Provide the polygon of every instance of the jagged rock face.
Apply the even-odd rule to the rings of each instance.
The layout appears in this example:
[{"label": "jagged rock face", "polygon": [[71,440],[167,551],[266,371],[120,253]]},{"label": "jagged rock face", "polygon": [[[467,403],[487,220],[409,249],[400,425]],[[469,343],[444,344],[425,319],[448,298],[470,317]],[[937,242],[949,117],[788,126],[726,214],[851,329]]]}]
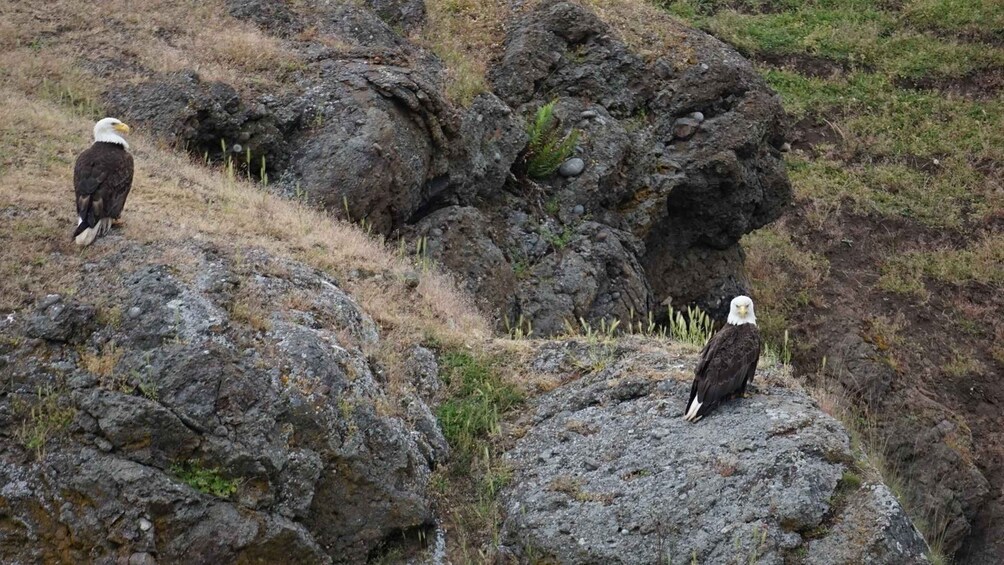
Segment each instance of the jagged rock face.
[{"label": "jagged rock face", "polygon": [[895,385],[896,375],[886,356],[875,344],[866,342],[857,328],[847,328],[845,333],[833,330],[831,344],[825,351],[827,375],[836,392],[849,398],[872,414],[877,415],[876,430],[884,438],[882,445],[887,459],[896,462],[897,471],[912,488],[910,504],[916,508],[937,508],[936,515],[926,517],[930,526],[939,530],[942,549],[946,554],[955,554],[964,544],[979,516],[992,487],[977,465],[971,452],[972,432],[962,418],[928,395],[916,390],[905,390]]},{"label": "jagged rock face", "polygon": [[[210,246],[186,245],[187,267],[147,264],[142,259],[157,250],[126,244],[119,252],[91,266],[75,298],[47,297],[27,319],[4,328],[5,342],[20,344],[3,352],[6,387],[0,401],[0,492],[0,555],[5,563],[64,562],[118,563],[155,557],[159,563],[208,562],[359,563],[386,540],[434,521],[425,490],[433,467],[449,455],[446,443],[419,391],[390,401],[364,349],[378,345],[377,326],[331,279],[300,264],[252,251],[237,256]],[[435,380],[436,366],[426,350],[416,350],[415,373],[423,391]],[[30,440],[47,438],[44,451]],[[197,488],[200,475],[210,483]],[[18,338],[21,330],[36,339]]]},{"label": "jagged rock face", "polygon": [[[566,213],[578,205],[597,220],[635,235],[644,243],[637,256],[642,263],[656,302],[696,303],[717,316],[725,316],[730,298],[747,290],[737,243],[741,236],[778,218],[792,196],[779,150],[784,138],[784,114],[779,101],[745,60],[733,50],[706,34],[689,30],[678,48],[691,53],[694,63],[681,69],[664,59],[647,62],[631,52],[603,22],[577,4],[552,1],[513,25],[501,63],[491,71],[494,89],[510,106],[534,109],[553,97],[558,99],[555,112],[565,130],[575,127],[583,132],[582,155],[589,163],[585,174],[569,181],[550,181],[547,186]],[[700,125],[685,140],[676,136],[673,128],[682,117]]]},{"label": "jagged rock face", "polygon": [[[491,88],[465,109],[452,106],[442,95],[442,64],[393,31],[422,25],[423,2],[371,0],[367,3],[266,3],[255,0],[229,0],[230,13],[284,39],[302,63],[280,93],[261,95],[266,104],[236,99],[220,85],[155,79],[143,85],[118,87],[108,98],[123,115],[153,122],[155,131],[198,148],[219,147],[219,138],[242,139],[281,169],[278,185],[384,235],[424,239],[442,263],[471,280],[500,324],[523,319],[540,336],[563,330],[566,320],[645,317],[649,312],[664,313],[662,304],[697,304],[717,317],[724,317],[731,297],[748,291],[738,239],[777,218],[792,196],[781,156],[784,115],[778,98],[737,52],[702,32],[680,28],[678,52],[690,54],[684,63],[676,52],[649,61],[632,51],[607,24],[579,4],[549,1],[509,23],[503,51],[488,76]],[[559,132],[581,131],[576,156],[584,166],[578,173],[534,180],[527,177],[527,124],[541,105],[553,100]],[[454,237],[477,227],[431,228],[451,216],[466,223],[473,213],[449,214],[441,211],[457,206],[474,209],[484,227],[467,250]],[[283,132],[285,144],[271,144],[265,132]],[[607,233],[605,242],[590,238]]]},{"label": "jagged rock face", "polygon": [[522,423],[528,430],[505,456],[515,474],[504,496],[508,510],[502,536],[512,556],[569,564],[604,563],[633,564],[668,563],[850,563],[897,564],[926,563],[926,545],[886,486],[872,480],[855,457],[844,429],[801,392],[771,385],[772,370],[758,373],[759,389],[749,398],[729,402],[695,425],[681,420],[695,358],[659,348],[641,349],[623,342],[616,347],[588,342],[549,343],[538,354],[534,370],[561,375],[603,362],[605,368],[562,386],[540,398]]},{"label": "jagged rock face", "polygon": [[217,81],[205,82],[193,71],[154,75],[146,82],[127,88],[110,90],[105,99],[108,113],[119,116],[201,157],[206,156],[217,162],[227,158],[246,165],[249,150],[252,171],[259,173],[264,159],[264,166],[268,171],[282,170],[288,163],[290,140],[293,132],[302,125],[303,112],[296,101],[265,98],[252,103],[244,101],[232,86]]}]

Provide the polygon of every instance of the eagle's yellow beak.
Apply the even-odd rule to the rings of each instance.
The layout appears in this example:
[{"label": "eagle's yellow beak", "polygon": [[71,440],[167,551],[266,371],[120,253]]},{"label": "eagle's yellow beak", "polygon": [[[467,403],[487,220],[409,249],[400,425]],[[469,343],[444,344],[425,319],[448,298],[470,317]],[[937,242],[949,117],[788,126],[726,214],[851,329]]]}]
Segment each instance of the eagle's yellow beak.
[{"label": "eagle's yellow beak", "polygon": [[738,310],[741,316],[744,317],[747,315],[748,307],[745,305],[740,305],[739,307],[738,305]]},{"label": "eagle's yellow beak", "polygon": [[130,133],[130,129],[128,125],[124,123],[118,123],[113,126],[113,127],[116,131],[127,134]]}]

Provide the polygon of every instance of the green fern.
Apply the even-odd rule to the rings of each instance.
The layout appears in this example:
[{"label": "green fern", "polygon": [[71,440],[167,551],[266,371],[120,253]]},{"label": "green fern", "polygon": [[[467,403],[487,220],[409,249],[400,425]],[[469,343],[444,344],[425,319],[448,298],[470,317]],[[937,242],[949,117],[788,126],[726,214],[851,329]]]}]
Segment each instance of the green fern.
[{"label": "green fern", "polygon": [[554,107],[556,100],[539,107],[533,120],[528,127],[529,141],[527,153],[527,174],[534,178],[542,178],[552,175],[566,159],[571,156],[578,141],[580,132],[573,128],[566,136],[561,137],[554,121]]}]

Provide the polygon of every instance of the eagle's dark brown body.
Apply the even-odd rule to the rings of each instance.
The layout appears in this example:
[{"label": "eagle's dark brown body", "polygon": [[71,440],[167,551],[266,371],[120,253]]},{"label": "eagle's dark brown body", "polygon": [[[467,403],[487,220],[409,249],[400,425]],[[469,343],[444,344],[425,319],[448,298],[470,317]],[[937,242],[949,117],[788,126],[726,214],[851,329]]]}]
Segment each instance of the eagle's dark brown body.
[{"label": "eagle's dark brown body", "polygon": [[[762,340],[757,326],[752,322],[738,325],[727,325],[712,337],[701,353],[695,372],[695,376],[687,406],[686,413],[693,421],[713,411],[723,401],[744,394],[748,385],[752,382],[762,348]],[[696,414],[691,413],[696,407]]]},{"label": "eagle's dark brown body", "polygon": [[92,146],[80,154],[76,161],[74,171],[74,183],[79,223],[73,235],[74,239],[88,229],[106,229],[112,220],[120,217],[132,184],[134,168],[133,158],[121,144],[102,142],[95,142]]}]

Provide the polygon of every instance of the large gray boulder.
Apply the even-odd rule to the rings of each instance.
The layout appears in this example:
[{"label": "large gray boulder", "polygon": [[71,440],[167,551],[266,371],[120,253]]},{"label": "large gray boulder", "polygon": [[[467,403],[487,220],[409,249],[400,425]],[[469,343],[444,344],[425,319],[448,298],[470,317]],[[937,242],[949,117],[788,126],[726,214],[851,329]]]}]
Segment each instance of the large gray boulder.
[{"label": "large gray boulder", "polygon": [[[393,397],[384,389],[376,362],[365,353],[380,344],[376,325],[330,277],[300,264],[253,250],[236,252],[198,244],[183,245],[186,263],[167,265],[146,262],[166,251],[154,247],[126,243],[92,265],[81,279],[75,300],[47,298],[25,320],[4,327],[4,343],[18,344],[3,351],[5,383],[0,405],[0,557],[4,563],[71,562],[108,563],[156,562],[359,563],[435,523],[426,489],[433,468],[448,456],[447,444],[422,396],[436,381],[436,365],[425,350],[415,349],[415,386],[402,385]],[[90,312],[87,333],[81,333],[80,315],[61,316],[58,312]]]},{"label": "large gray boulder", "polygon": [[505,456],[515,474],[505,494],[507,516],[502,535],[508,552],[521,559],[548,560],[564,564],[741,563],[911,564],[927,562],[925,543],[887,487],[876,480],[871,468],[851,449],[846,431],[802,392],[781,386],[778,369],[760,371],[757,390],[748,398],[729,402],[695,425],[681,419],[696,356],[628,342],[607,345],[595,342],[550,343],[539,352],[534,369],[559,376],[587,367],[598,369],[541,397],[520,424],[528,430]]}]

